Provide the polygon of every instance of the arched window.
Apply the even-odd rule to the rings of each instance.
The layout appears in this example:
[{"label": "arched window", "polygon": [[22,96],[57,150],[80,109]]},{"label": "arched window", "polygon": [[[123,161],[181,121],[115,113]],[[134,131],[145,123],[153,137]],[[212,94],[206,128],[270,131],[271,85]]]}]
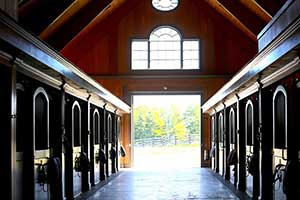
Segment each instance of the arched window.
[{"label": "arched window", "polygon": [[275,92],[274,91],[273,102],[273,138],[274,148],[281,149],[285,149],[287,146],[287,95],[286,91],[283,86],[278,86]]},{"label": "arched window", "polygon": [[107,135],[109,143],[112,143],[112,118],[110,114],[108,114],[107,121],[107,131],[108,137]]},{"label": "arched window", "polygon": [[81,145],[81,109],[79,104],[76,100],[73,104],[72,109],[72,131],[73,139],[72,137],[73,143],[73,147],[77,147]]},{"label": "arched window", "polygon": [[183,40],[179,31],[172,27],[168,26],[162,26],[155,29],[150,35],[148,40],[138,39],[140,40],[133,40],[131,46],[131,68],[134,70],[145,70],[149,69],[154,70],[165,70],[188,69],[199,69],[200,65],[199,40],[193,39]]},{"label": "arched window", "polygon": [[121,121],[120,117],[117,117],[117,123],[116,128],[117,138],[121,137],[120,136],[121,130],[120,129],[121,125]]},{"label": "arched window", "polygon": [[229,138],[230,144],[235,144],[235,113],[233,107],[230,111],[229,118],[230,122],[229,120]]},{"label": "arched window", "polygon": [[213,115],[211,118],[211,141],[214,142],[215,142],[215,136],[216,138],[215,133],[215,118]]},{"label": "arched window", "polygon": [[33,128],[34,138],[34,149],[37,150],[44,150],[48,148],[49,146],[49,99],[47,94],[45,90],[41,87],[40,87],[36,89],[36,90],[33,97],[33,122],[34,130]]},{"label": "arched window", "polygon": [[254,118],[253,109],[253,105],[251,101],[252,100],[249,100],[246,105],[245,112],[245,121],[246,139],[246,145],[248,146],[252,146],[254,142]]},{"label": "arched window", "polygon": [[100,116],[98,110],[99,109],[95,109],[93,115],[93,130],[94,140],[94,144],[99,144],[100,142]]},{"label": "arched window", "polygon": [[169,11],[175,9],[178,5],[178,0],[152,0],[152,3],[153,7],[157,9],[157,10],[164,11]]},{"label": "arched window", "polygon": [[180,69],[181,67],[181,37],[178,32],[174,29],[169,27],[164,27],[156,29],[152,32],[149,39],[150,43],[150,68],[153,69]]},{"label": "arched window", "polygon": [[219,116],[219,124],[218,128],[219,136],[219,143],[223,143],[224,137],[223,133],[224,127],[223,115],[222,112]]}]

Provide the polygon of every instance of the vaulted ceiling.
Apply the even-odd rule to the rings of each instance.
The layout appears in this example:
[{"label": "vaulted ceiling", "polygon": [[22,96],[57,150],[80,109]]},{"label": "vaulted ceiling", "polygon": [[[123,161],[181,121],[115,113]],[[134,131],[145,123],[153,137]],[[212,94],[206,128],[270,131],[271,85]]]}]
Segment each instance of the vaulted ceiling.
[{"label": "vaulted ceiling", "polygon": [[[115,14],[119,15],[116,17],[122,17],[121,8],[125,6],[128,8],[128,4],[133,4],[142,0],[19,0],[18,9],[18,19],[20,24],[28,30],[32,32],[59,51],[62,49],[75,38],[90,30],[93,25],[109,17],[112,18]],[[216,12],[224,17],[238,28],[250,39],[256,41],[256,37],[262,29],[272,18],[287,0],[194,0],[192,3],[199,4],[199,1],[204,1],[213,8]],[[106,29],[110,27],[102,27]]]}]

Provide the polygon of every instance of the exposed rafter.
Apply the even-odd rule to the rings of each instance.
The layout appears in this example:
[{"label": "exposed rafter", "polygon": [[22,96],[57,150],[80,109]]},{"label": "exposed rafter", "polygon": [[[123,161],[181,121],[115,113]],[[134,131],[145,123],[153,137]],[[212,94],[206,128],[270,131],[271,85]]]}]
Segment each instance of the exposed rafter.
[{"label": "exposed rafter", "polygon": [[265,22],[268,23],[272,18],[272,16],[265,10],[254,0],[239,0],[242,4],[254,13],[261,19]]},{"label": "exposed rafter", "polygon": [[46,40],[52,36],[55,32],[69,20],[78,12],[86,6],[92,0],[75,0],[68,8],[51,23],[39,36],[41,39]]},{"label": "exposed rafter", "polygon": [[120,7],[128,1],[125,0],[114,0],[105,8],[81,31],[60,51],[62,52],[67,51],[68,48],[70,48],[71,44],[76,44],[76,41],[80,41],[83,38],[95,27],[101,22],[109,16]]},{"label": "exposed rafter", "polygon": [[216,0],[206,0],[207,3],[212,7],[219,13],[227,19],[232,23],[238,28],[243,31],[246,35],[252,39],[252,40],[257,41],[257,38],[255,34],[251,31],[236,17],[227,9],[221,3]]}]

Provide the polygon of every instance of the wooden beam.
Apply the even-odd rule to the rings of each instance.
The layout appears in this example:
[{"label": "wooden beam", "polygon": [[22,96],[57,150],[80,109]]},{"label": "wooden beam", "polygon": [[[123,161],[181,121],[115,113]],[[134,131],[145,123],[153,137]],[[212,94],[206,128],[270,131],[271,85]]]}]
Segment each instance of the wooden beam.
[{"label": "wooden beam", "polygon": [[242,31],[249,37],[253,40],[256,41],[257,41],[257,38],[255,34],[251,31],[236,17],[227,9],[221,3],[216,0],[206,0],[206,2],[218,12],[222,15],[232,23],[238,28]]},{"label": "wooden beam", "polygon": [[52,36],[55,32],[69,20],[77,13],[88,4],[92,0],[75,0],[68,8],[51,23],[39,36],[42,40],[46,40]]},{"label": "wooden beam", "polygon": [[[61,53],[64,52],[68,51],[68,49],[72,49],[74,44],[76,45],[78,41],[79,42],[80,41],[91,31],[99,24],[105,19],[109,16],[119,8],[127,2],[127,0],[113,0],[110,4],[99,13],[86,27],[82,30],[60,51]],[[133,1],[138,1],[136,0],[130,0]]]},{"label": "wooden beam", "polygon": [[240,2],[241,3],[250,10],[254,13],[261,19],[265,22],[268,23],[272,18],[272,16],[265,10],[254,0],[239,0]]},{"label": "wooden beam", "polygon": [[17,0],[1,0],[0,3],[0,9],[1,9],[9,15],[16,20],[17,20]]}]

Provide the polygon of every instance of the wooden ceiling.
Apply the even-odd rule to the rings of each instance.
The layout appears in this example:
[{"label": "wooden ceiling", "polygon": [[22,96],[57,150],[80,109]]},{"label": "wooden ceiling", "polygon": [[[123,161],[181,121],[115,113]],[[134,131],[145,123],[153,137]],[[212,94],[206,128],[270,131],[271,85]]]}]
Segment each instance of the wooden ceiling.
[{"label": "wooden ceiling", "polygon": [[[18,19],[21,25],[38,36],[43,40],[59,51],[65,47],[72,40],[90,30],[93,26],[95,24],[114,14],[118,9],[127,4],[137,3],[137,2],[142,0],[22,0],[18,6]],[[260,31],[272,18],[287,0],[204,0],[208,4],[219,14],[223,16],[242,31],[250,39],[256,41],[256,37]],[[194,0],[193,3],[198,4],[200,0]],[[104,29],[109,27],[103,27]]]}]

